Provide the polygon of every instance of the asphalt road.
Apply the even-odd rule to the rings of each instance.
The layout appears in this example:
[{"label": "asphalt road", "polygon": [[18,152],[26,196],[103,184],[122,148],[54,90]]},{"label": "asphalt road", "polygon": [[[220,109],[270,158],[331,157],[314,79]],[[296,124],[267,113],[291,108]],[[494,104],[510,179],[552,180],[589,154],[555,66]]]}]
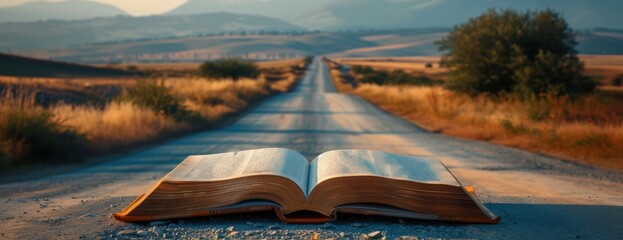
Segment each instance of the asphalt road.
[{"label": "asphalt road", "polygon": [[[126,224],[110,218],[110,214],[121,210],[189,155],[216,153],[268,147],[283,147],[297,150],[310,159],[325,151],[336,149],[374,149],[403,154],[430,156],[440,159],[464,185],[474,185],[478,195],[494,213],[502,216],[502,220],[498,225],[455,224],[360,216],[341,216],[329,226],[281,224],[271,213],[238,215],[209,218],[189,219],[167,227],[167,237],[178,238],[205,237],[233,225],[243,238],[304,237],[319,231],[321,237],[342,236],[357,238],[363,233],[379,230],[385,232],[389,239],[404,236],[427,238],[576,239],[621,239],[623,235],[623,173],[586,167],[526,152],[475,141],[463,140],[426,132],[407,122],[386,113],[358,97],[336,93],[325,65],[317,59],[311,66],[307,75],[293,92],[276,96],[263,102],[231,125],[221,129],[195,134],[128,155],[112,161],[62,174],[38,179],[0,185],[0,238],[105,238],[131,236],[156,237],[136,231],[151,229],[150,224]],[[116,235],[129,229],[132,235]]]}]

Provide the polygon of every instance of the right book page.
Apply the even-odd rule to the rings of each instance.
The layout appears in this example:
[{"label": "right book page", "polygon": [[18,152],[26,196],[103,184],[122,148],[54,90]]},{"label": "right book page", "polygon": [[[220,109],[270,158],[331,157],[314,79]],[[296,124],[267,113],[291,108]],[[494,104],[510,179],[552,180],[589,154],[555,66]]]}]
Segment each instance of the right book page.
[{"label": "right book page", "polygon": [[423,183],[438,184],[442,184],[460,187],[461,186],[440,161],[433,159],[393,154],[379,151],[369,150],[336,150],[323,153],[316,158],[311,164],[308,185],[308,196],[315,186],[327,180],[340,177],[355,176],[374,176],[400,180],[405,180]]},{"label": "right book page", "polygon": [[458,181],[439,160],[427,158],[401,155],[369,150],[337,150],[321,154],[311,163],[308,184],[308,203],[319,211],[330,212],[333,218],[336,212],[414,218],[420,219],[478,223],[497,223],[500,219],[492,213],[476,198],[474,194],[465,190]]}]

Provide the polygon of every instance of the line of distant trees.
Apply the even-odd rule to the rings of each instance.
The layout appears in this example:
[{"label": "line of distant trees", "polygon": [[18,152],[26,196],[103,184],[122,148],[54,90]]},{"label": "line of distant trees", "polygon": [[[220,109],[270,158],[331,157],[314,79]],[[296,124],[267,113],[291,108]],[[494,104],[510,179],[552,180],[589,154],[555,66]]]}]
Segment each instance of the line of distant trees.
[{"label": "line of distant trees", "polygon": [[169,40],[185,38],[198,37],[232,36],[299,36],[316,33],[322,32],[318,30],[314,31],[296,30],[277,31],[279,30],[252,30],[248,31],[242,30],[244,31],[235,31],[213,32],[206,32],[194,33],[185,35],[173,36],[151,37],[107,41],[86,43],[76,44],[69,46],[72,47],[95,46],[108,45],[123,43],[132,43],[152,41],[161,40]]},{"label": "line of distant trees", "polygon": [[150,37],[119,40],[96,42],[76,44],[69,46],[72,47],[97,46],[124,43],[132,43],[162,40],[169,40],[196,37],[234,36],[301,36],[311,34],[324,33],[347,34],[363,35],[376,34],[396,34],[401,35],[424,34],[429,33],[450,31],[452,28],[439,27],[434,28],[409,28],[387,29],[372,29],[374,28],[331,31],[311,30],[288,30],[284,31],[274,30],[252,30],[212,32],[201,32],[184,35],[174,36]]},{"label": "line of distant trees", "polygon": [[154,53],[152,54],[136,53],[114,54],[101,56],[89,56],[85,57],[81,56],[67,56],[53,57],[49,60],[90,63],[94,63],[119,64],[125,62],[189,62],[202,62],[208,60],[214,60],[228,58],[236,58],[261,61],[262,60],[292,59],[305,57],[307,55],[300,53],[275,52],[257,53],[198,53],[180,54],[176,52],[172,52],[170,53]]}]

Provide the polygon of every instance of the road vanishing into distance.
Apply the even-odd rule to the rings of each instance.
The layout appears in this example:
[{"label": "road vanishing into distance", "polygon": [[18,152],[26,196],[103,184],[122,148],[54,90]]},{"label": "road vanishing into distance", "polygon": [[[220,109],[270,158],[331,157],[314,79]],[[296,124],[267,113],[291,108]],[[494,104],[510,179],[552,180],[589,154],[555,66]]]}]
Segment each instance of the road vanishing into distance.
[{"label": "road vanishing into distance", "polygon": [[[123,230],[130,230],[141,236],[138,230],[149,230],[151,224],[129,224],[113,220],[110,215],[126,207],[133,199],[142,194],[189,155],[206,154],[271,147],[282,147],[297,150],[310,159],[325,151],[337,149],[375,149],[401,154],[426,156],[440,159],[463,185],[472,185],[487,207],[503,218],[498,225],[457,224],[351,215],[339,216],[332,226],[281,224],[272,213],[257,213],[207,218],[188,219],[170,226],[176,233],[169,232],[168,238],[186,238],[204,232],[214,232],[234,225],[236,231],[262,230],[261,235],[242,235],[238,237],[292,237],[299,233],[319,232],[321,237],[341,233],[350,238],[359,238],[359,234],[378,230],[386,232],[389,240],[403,235],[424,238],[567,239],[621,239],[623,235],[623,173],[590,168],[527,152],[476,141],[464,140],[427,132],[382,110],[355,96],[337,93],[325,65],[317,58],[310,67],[306,76],[291,93],[277,95],[259,104],[234,123],[223,128],[187,136],[112,160],[66,173],[18,182],[0,184],[0,239],[27,238],[115,238]],[[280,235],[267,227],[277,224],[280,231],[287,231],[295,235]]]}]

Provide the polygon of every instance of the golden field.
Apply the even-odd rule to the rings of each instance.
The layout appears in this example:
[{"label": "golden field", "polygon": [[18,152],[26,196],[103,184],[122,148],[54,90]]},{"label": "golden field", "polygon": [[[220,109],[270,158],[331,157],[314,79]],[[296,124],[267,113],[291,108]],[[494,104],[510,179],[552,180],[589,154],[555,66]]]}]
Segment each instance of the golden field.
[{"label": "golden field", "polygon": [[[414,74],[424,74],[435,79],[446,80],[449,69],[439,67],[440,56],[416,56],[414,57],[376,57],[354,58],[338,58],[333,60],[341,64],[369,66],[379,70],[388,70],[401,69]],[[612,78],[623,76],[623,55],[579,55],[580,59],[585,63],[585,70],[588,75],[595,77],[600,81],[600,85],[605,86],[610,86]],[[424,67],[427,63],[431,63],[434,67],[430,68]]]},{"label": "golden field", "polygon": [[[605,91],[619,91],[622,87],[604,86],[598,93],[573,101],[567,99],[554,97],[527,102],[521,101],[510,95],[496,100],[486,97],[471,97],[451,92],[440,87],[396,86],[382,86],[367,84],[362,84],[354,88],[342,79],[354,77],[342,74],[334,65],[331,72],[339,91],[358,95],[388,111],[414,122],[431,131],[466,138],[480,140],[550,155],[595,166],[617,169],[623,169],[623,153],[620,149],[623,142],[623,99],[599,93]],[[597,69],[606,69],[610,75],[603,75],[603,79],[618,75],[623,67],[622,56],[583,56],[589,74],[595,73]],[[406,71],[413,70],[427,73],[424,64],[433,58],[400,58],[414,62],[404,63],[382,62],[378,60],[354,61],[341,59],[337,61],[346,64],[362,64],[384,69],[401,69],[406,66]]]},{"label": "golden field", "polygon": [[[0,90],[4,87],[5,97],[0,98],[0,111],[14,114],[3,114],[0,118],[0,127],[10,129],[12,124],[23,122],[22,118],[30,116],[30,112],[37,111],[53,125],[65,129],[70,129],[85,138],[88,143],[88,151],[94,153],[106,152],[111,149],[126,148],[163,139],[172,136],[213,127],[223,122],[225,118],[244,110],[261,99],[276,93],[287,92],[292,88],[303,72],[295,70],[291,65],[304,65],[302,58],[295,61],[262,64],[267,68],[257,79],[241,79],[237,81],[226,79],[207,79],[195,76],[181,77],[155,77],[143,79],[122,78],[80,79],[36,78],[0,77]],[[177,99],[184,110],[202,121],[183,121],[168,115],[131,102],[118,100],[127,92],[135,88],[142,81],[154,82],[167,89],[167,93]],[[16,104],[13,92],[19,93],[23,101],[30,104]],[[0,164],[3,160],[2,152],[7,152],[6,146],[0,145]],[[42,104],[34,104],[35,99]]]},{"label": "golden field", "polygon": [[[128,63],[109,65],[111,64],[101,64],[95,65],[101,67],[108,67],[120,69],[124,69],[135,68],[140,70],[149,71],[166,71],[183,72],[196,71],[202,63],[196,63],[180,62],[178,63]],[[282,68],[286,68],[293,65],[299,64],[301,61],[300,57],[293,59],[270,61],[266,61],[256,62],[257,66],[261,69]]]},{"label": "golden field", "polygon": [[160,140],[164,137],[189,131],[191,127],[188,123],[177,122],[173,119],[164,115],[156,113],[149,109],[126,102],[113,102],[101,108],[86,105],[82,106],[75,106],[64,104],[60,104],[53,106],[50,110],[57,120],[67,126],[75,129],[80,133],[84,134],[89,141],[91,150],[98,152],[109,150],[113,148],[126,147],[150,141]]},{"label": "golden field", "polygon": [[[130,103],[113,101],[102,108],[88,105],[55,104],[50,109],[54,115],[67,126],[72,127],[85,134],[90,141],[93,149],[99,151],[104,151],[112,148],[130,146],[148,141],[158,140],[167,136],[185,133],[197,128],[188,123],[179,122],[168,116],[156,113],[151,110]],[[247,108],[253,101],[277,92],[287,91],[287,88],[275,88],[270,91],[271,87],[286,85],[290,86],[295,83],[296,78],[292,77],[283,80],[271,83],[262,80],[244,79],[238,81],[226,80],[209,81],[199,78],[185,78],[165,79],[164,84],[171,89],[172,94],[180,99],[184,107],[189,110],[200,114],[207,121],[200,129],[218,124],[223,118]]]}]

